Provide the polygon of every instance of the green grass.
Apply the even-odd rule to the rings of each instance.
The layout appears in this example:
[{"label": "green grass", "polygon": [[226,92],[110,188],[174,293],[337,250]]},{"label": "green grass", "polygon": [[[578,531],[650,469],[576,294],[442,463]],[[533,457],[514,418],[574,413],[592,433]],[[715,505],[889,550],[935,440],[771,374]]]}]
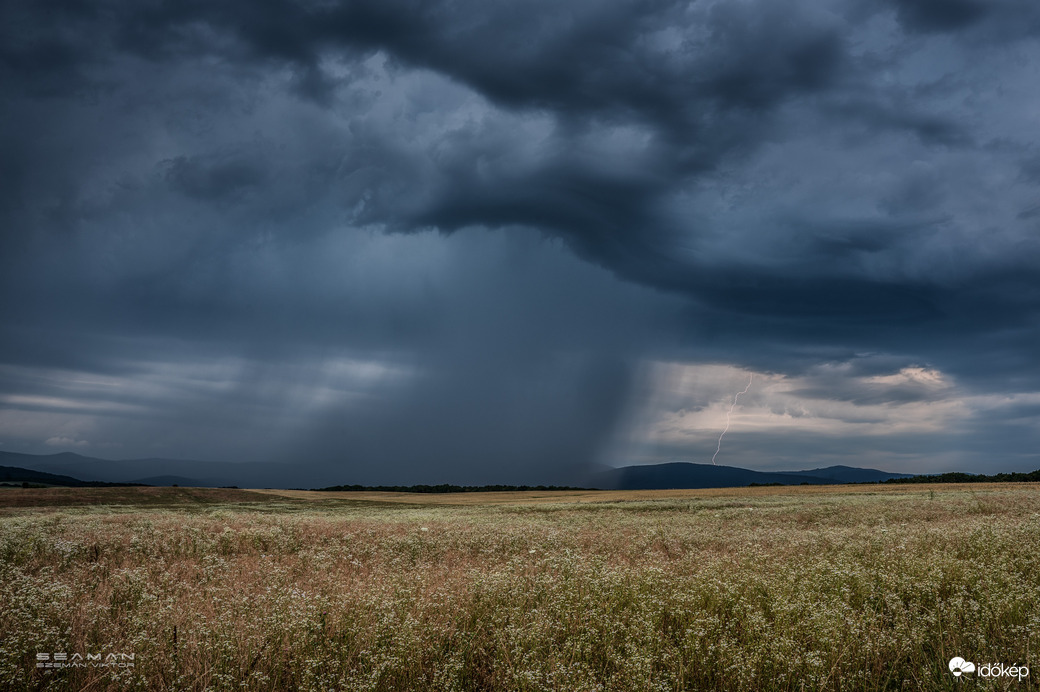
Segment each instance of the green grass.
[{"label": "green grass", "polygon": [[[1040,493],[1030,485],[899,488],[763,489],[654,495],[607,493],[578,502],[517,499],[514,504],[410,505],[184,489],[143,496],[135,506],[132,495],[91,496],[113,504],[35,507],[10,503],[0,518],[0,689],[285,690],[743,690],[1004,689],[985,681],[955,680],[945,667],[950,657],[1033,666],[1040,629]],[[35,668],[36,652],[133,652],[135,668],[44,671]]]}]

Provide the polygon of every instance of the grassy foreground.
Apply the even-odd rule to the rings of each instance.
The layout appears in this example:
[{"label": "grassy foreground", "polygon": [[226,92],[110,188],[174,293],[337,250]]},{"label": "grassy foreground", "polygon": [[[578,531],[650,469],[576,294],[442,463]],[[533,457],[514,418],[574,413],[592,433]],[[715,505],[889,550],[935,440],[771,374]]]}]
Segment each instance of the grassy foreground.
[{"label": "grassy foreground", "polygon": [[[176,489],[0,490],[0,690],[725,690],[1032,689],[1040,669],[1024,681],[955,679],[946,668],[950,658],[1040,666],[1040,492],[1035,485],[998,484],[969,486],[784,488],[589,494],[513,494],[422,504],[424,498]],[[134,653],[134,668],[38,669],[38,652]]]}]

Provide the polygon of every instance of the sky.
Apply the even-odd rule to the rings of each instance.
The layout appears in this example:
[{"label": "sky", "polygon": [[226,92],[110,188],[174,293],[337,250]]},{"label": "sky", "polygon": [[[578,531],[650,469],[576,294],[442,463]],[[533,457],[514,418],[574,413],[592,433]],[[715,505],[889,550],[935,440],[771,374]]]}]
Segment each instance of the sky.
[{"label": "sky", "polygon": [[0,450],[45,454],[66,451],[110,459],[158,457],[291,465],[321,470],[330,483],[572,483],[590,468],[673,461],[709,463],[729,416],[717,463],[767,471],[848,464],[909,473],[1027,471],[1040,467],[1040,3],[1031,0],[725,0],[624,2],[456,0],[15,2],[0,12]]}]

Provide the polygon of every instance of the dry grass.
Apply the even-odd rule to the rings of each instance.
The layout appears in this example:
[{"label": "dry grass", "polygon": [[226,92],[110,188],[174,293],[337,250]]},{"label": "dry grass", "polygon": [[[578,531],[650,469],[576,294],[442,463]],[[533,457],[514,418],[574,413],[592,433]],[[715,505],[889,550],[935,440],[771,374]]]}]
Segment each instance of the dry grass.
[{"label": "dry grass", "polygon": [[34,488],[0,488],[0,511],[10,508],[31,508],[110,505],[151,506],[182,505],[208,505],[224,503],[246,503],[263,504],[270,501],[269,496],[253,491],[225,488],[129,487],[74,488],[58,487]]},{"label": "dry grass", "polygon": [[[555,493],[464,495],[447,507],[442,496],[409,496],[410,505],[392,504],[396,498],[259,493],[228,496],[218,505],[204,492],[198,502],[70,507],[46,512],[10,506],[0,522],[0,689],[284,690],[366,689],[371,690],[648,690],[955,689],[945,663],[956,654],[978,662],[1032,663],[1040,631],[1040,497],[1034,485],[813,487],[559,495]],[[134,669],[77,669],[45,672],[34,667],[36,652],[133,652]]]}]

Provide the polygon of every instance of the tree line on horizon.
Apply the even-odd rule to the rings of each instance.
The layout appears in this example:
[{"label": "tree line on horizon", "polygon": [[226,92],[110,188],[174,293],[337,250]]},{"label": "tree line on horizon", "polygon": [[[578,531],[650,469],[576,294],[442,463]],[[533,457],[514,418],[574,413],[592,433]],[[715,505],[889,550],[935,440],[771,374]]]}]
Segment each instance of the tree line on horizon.
[{"label": "tree line on horizon", "polygon": [[917,483],[969,483],[992,482],[1040,482],[1040,469],[1030,472],[1022,472],[1000,473],[992,475],[966,473],[962,472],[951,472],[940,474],[918,475],[905,478],[891,478],[882,482],[892,484]]},{"label": "tree line on horizon", "polygon": [[382,485],[372,486],[354,484],[350,485],[338,485],[317,489],[321,491],[355,491],[388,492],[437,493],[488,492],[535,491],[562,491],[589,490],[589,488],[549,485],[539,485],[535,486],[525,485],[498,485],[464,486],[450,484],[395,486]]}]

